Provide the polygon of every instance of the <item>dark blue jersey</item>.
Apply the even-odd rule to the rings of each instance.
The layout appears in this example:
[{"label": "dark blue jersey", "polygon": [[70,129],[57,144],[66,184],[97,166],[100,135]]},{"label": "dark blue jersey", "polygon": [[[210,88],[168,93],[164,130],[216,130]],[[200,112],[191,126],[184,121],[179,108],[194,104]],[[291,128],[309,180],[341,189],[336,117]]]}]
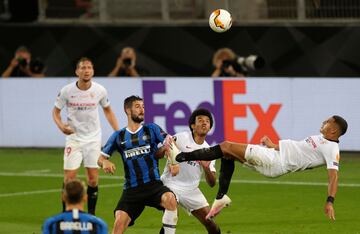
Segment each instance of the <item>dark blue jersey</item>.
[{"label": "dark blue jersey", "polygon": [[158,144],[164,141],[167,134],[157,125],[153,123],[142,125],[135,133],[131,132],[126,128],[124,128],[118,131],[114,132],[107,142],[102,151],[104,155],[111,156],[116,149],[121,155],[124,164],[125,180],[124,189],[137,187],[137,186],[151,182],[160,181],[160,175],[158,165],[158,160],[155,156],[155,153],[158,149]]},{"label": "dark blue jersey", "polygon": [[42,234],[107,234],[108,232],[107,224],[102,220],[90,214],[82,212],[77,209],[72,209],[74,210],[67,211],[54,216],[47,219],[43,225],[42,230]]}]

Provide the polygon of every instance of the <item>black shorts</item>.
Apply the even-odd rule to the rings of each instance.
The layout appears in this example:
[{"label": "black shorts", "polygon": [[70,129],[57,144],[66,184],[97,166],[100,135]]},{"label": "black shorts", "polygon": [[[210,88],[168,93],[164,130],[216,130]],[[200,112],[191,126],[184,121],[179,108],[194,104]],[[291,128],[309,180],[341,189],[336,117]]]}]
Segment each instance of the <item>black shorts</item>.
[{"label": "black shorts", "polygon": [[161,197],[164,193],[169,192],[173,192],[169,188],[164,185],[160,180],[155,182],[151,182],[147,184],[141,185],[140,187],[132,188],[127,189],[123,191],[122,195],[114,211],[114,215],[117,210],[121,210],[127,213],[131,219],[129,226],[134,225],[135,220],[138,218],[146,206],[157,208],[159,210],[164,210],[164,208],[160,205],[161,201]]}]

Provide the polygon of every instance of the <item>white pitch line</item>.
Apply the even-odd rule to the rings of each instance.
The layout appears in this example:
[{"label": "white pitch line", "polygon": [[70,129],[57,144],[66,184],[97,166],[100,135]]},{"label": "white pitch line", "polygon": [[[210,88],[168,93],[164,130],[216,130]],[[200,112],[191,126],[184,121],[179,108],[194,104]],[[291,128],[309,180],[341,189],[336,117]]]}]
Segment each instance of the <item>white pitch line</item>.
[{"label": "white pitch line", "polygon": [[[53,193],[60,193],[61,191],[61,189],[49,189],[47,190],[39,190],[23,192],[9,193],[4,194],[0,194],[0,197],[10,197],[17,196],[32,195],[36,194]],[[107,188],[116,187],[120,187],[123,185],[121,184],[108,184],[104,185],[99,185],[100,188]]]},{"label": "white pitch line", "polygon": [[[63,174],[49,173],[42,173],[24,172],[15,173],[11,172],[0,172],[0,176],[17,177],[50,177],[59,178],[63,178],[64,175]],[[106,179],[122,179],[125,177],[121,176],[103,175],[102,175],[99,177]],[[83,178],[87,177],[84,175],[78,175],[78,177]]]},{"label": "white pitch line", "polygon": [[[265,184],[288,185],[292,185],[299,186],[297,185],[314,186],[328,186],[328,184],[323,182],[314,182],[292,181],[276,181],[270,180],[272,181],[266,180],[251,180],[232,179],[230,183],[256,184]],[[51,177],[62,178],[63,174],[36,173],[22,172],[18,173],[8,172],[0,172],[0,176],[5,176],[10,177],[14,176],[33,177]],[[48,190],[41,190],[22,192],[12,193],[0,194],[0,197],[6,197],[15,196],[28,195],[48,193],[59,192],[62,190],[58,189],[50,189]],[[101,175],[101,179],[115,179],[119,180],[125,177],[121,176]],[[360,184],[348,183],[340,183],[338,187],[360,187]],[[111,184],[107,185],[101,185],[99,186],[105,188],[110,187],[123,186],[118,184]],[[80,178],[85,178],[85,175],[79,175]]]},{"label": "white pitch line", "polygon": [[[328,183],[320,182],[315,182],[291,181],[276,181],[258,180],[246,180],[232,179],[231,182],[232,183],[254,184],[268,184],[287,185],[297,185],[316,186],[328,186]],[[360,184],[346,183],[339,183],[338,187],[360,187]]]}]

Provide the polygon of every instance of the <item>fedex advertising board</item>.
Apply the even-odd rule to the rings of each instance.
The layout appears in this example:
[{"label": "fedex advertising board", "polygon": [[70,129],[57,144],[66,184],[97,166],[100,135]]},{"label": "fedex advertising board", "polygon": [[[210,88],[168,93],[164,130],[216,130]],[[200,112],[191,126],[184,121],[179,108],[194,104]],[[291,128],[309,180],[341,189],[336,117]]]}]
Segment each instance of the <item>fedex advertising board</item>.
[{"label": "fedex advertising board", "polygon": [[[207,139],[210,145],[225,140],[247,143],[258,143],[262,135],[267,135],[275,142],[281,139],[291,139],[300,140],[310,135],[318,134],[322,121],[335,114],[342,116],[348,121],[349,127],[348,132],[341,138],[340,146],[341,150],[360,150],[360,110],[360,93],[357,89],[360,85],[360,79],[331,78],[256,78],[234,79],[192,78],[146,78],[142,79],[112,78],[95,78],[95,81],[101,84],[107,89],[112,108],[118,118],[120,126],[126,126],[126,117],[123,110],[123,100],[130,95],[138,95],[144,97],[145,107],[145,122],[155,122],[170,134],[189,129],[188,124],[188,119],[192,111],[199,107],[205,107],[213,113],[215,123]],[[38,80],[26,79],[14,79],[0,80],[0,146],[19,147],[64,147],[64,136],[57,128],[52,119],[51,113],[57,93],[66,84],[76,80],[67,78],[51,78]],[[100,113],[103,135],[103,144],[110,135],[112,131],[103,114]],[[65,110],[62,117],[66,119]]]}]

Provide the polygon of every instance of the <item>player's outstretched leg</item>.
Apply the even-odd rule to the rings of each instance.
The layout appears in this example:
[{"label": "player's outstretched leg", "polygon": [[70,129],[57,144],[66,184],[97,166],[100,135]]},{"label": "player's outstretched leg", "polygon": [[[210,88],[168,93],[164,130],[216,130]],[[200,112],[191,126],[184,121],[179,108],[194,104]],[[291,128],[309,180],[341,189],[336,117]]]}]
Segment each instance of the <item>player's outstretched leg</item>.
[{"label": "player's outstretched leg", "polygon": [[215,145],[215,146],[208,148],[204,148],[200,149],[190,152],[183,152],[179,153],[176,157],[176,161],[180,162],[189,161],[203,160],[204,161],[211,161],[215,159],[222,158],[223,156],[223,154],[220,145]]},{"label": "player's outstretched leg", "polygon": [[219,180],[219,187],[216,199],[220,199],[226,194],[227,194],[231,180],[235,167],[235,161],[222,158],[221,160],[221,164]]}]

